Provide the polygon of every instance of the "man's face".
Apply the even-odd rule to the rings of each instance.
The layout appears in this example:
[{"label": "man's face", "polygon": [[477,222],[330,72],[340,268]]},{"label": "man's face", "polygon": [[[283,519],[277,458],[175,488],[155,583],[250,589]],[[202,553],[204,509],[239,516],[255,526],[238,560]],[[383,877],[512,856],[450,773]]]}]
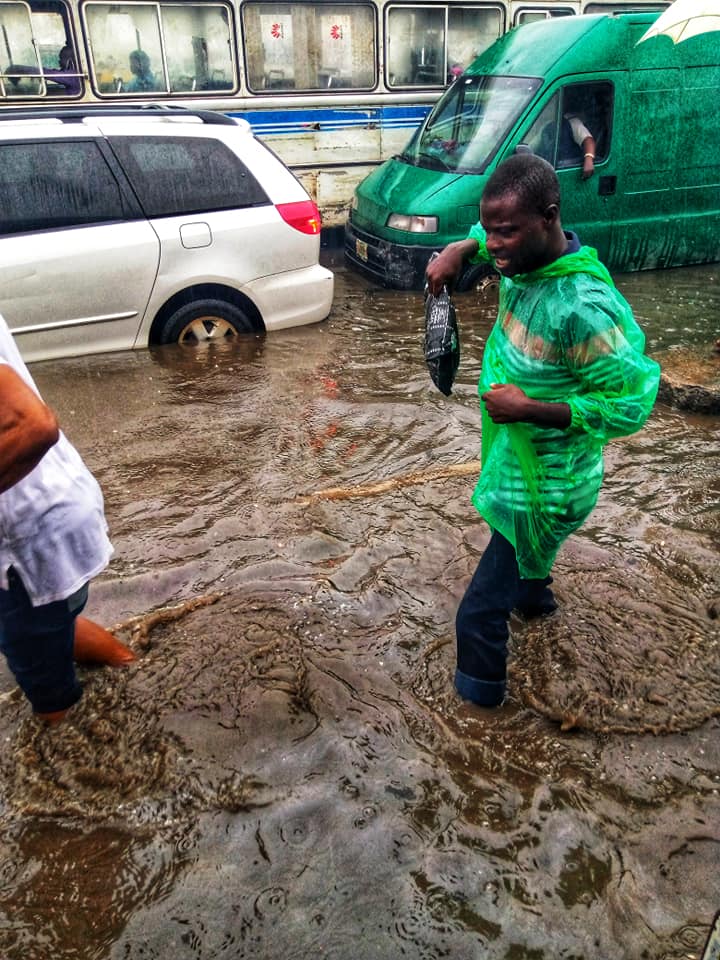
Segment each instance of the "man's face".
[{"label": "man's face", "polygon": [[[527,212],[514,194],[506,194],[500,197],[482,201],[480,211],[482,225],[486,232],[487,249],[495,262],[496,269],[502,274],[509,277],[519,273],[528,273],[554,260],[551,244],[551,231],[556,223],[556,216],[554,212],[544,216],[535,212]],[[552,212],[557,208],[551,207]]]}]

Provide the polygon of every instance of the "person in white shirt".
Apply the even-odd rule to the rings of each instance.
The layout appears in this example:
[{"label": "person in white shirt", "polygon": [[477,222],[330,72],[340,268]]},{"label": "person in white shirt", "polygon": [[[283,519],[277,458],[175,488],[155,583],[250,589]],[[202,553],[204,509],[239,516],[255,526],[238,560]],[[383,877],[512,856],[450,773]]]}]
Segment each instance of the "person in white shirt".
[{"label": "person in white shirt", "polygon": [[0,315],[0,650],[37,716],[50,723],[59,722],[83,694],[74,667],[75,661],[120,665],[135,660],[133,652],[102,627],[80,615],[87,601],[89,581],[106,567],[114,550],[108,538],[101,488],[59,427],[55,416],[42,399],[4,320]]}]

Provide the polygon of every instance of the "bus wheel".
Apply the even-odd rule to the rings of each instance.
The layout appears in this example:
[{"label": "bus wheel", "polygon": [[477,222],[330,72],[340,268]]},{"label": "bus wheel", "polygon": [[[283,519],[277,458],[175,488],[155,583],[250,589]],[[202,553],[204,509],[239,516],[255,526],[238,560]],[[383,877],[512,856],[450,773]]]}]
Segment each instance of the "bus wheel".
[{"label": "bus wheel", "polygon": [[493,268],[486,264],[482,264],[471,267],[462,275],[457,283],[456,289],[459,293],[473,291],[483,294],[497,290],[500,280],[500,276]]},{"label": "bus wheel", "polygon": [[159,342],[163,344],[178,343],[190,346],[203,342],[222,342],[233,338],[239,334],[256,332],[252,322],[241,309],[230,303],[220,300],[205,300],[191,302],[180,307],[165,320],[159,332]]}]

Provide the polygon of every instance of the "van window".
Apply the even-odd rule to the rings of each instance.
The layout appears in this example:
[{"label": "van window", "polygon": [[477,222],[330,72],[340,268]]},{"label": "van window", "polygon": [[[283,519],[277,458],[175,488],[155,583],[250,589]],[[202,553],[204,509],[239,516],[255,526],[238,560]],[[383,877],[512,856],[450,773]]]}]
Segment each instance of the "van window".
[{"label": "van window", "polygon": [[541,79],[496,76],[462,77],[450,88],[437,104],[411,141],[401,159],[416,166],[461,173],[481,173],[499,148],[507,132],[515,122],[541,83]]},{"label": "van window", "polygon": [[583,166],[583,141],[588,135],[593,137],[595,144],[595,159],[597,164],[608,156],[612,126],[613,92],[612,84],[605,82],[581,84],[568,84],[550,99],[522,139],[535,153],[550,162],[557,169]]},{"label": "van window", "polygon": [[236,154],[220,141],[208,138],[163,137],[162,138],[142,137],[110,137],[109,140],[136,192],[145,213],[149,218],[263,205],[270,202],[262,187]]},{"label": "van window", "polygon": [[376,21],[373,7],[365,3],[330,3],[305,1],[290,3],[250,2],[243,4],[242,11],[247,60],[248,86],[254,92],[265,90],[313,90],[330,88],[369,89],[376,85]]},{"label": "van window", "polygon": [[116,180],[97,144],[91,141],[50,142],[44,140],[32,143],[4,143],[0,148],[0,234],[10,234],[33,230],[54,229],[93,223],[121,221],[132,216]]}]

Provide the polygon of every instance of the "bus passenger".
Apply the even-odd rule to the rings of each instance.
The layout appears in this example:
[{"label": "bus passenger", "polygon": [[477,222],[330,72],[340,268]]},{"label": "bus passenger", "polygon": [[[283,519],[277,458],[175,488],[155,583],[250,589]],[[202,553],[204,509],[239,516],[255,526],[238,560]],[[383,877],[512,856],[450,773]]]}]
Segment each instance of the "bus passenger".
[{"label": "bus passenger", "polygon": [[137,49],[130,53],[129,58],[129,64],[133,77],[128,83],[126,88],[128,92],[146,92],[158,90],[154,74],[150,68],[150,59],[147,53],[141,50]]},{"label": "bus passenger", "polygon": [[[58,68],[47,67],[43,69],[42,74],[48,81],[63,88],[68,95],[75,95],[81,92],[81,80],[77,73],[77,69],[71,45],[65,44],[58,53]],[[10,79],[14,86],[18,85],[21,76],[40,76],[40,71],[37,67],[19,64],[11,64],[8,68],[8,74],[12,74]],[[47,92],[52,94],[54,88],[50,86]]]}]

